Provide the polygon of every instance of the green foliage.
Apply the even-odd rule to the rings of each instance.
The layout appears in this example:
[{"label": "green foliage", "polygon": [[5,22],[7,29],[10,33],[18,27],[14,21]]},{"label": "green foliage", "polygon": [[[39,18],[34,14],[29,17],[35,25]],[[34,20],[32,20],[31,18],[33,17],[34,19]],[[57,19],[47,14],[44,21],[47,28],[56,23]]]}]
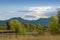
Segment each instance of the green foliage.
[{"label": "green foliage", "polygon": [[24,24],[23,23],[26,34],[27,32],[31,32],[35,33],[35,32],[39,34],[42,34],[43,32],[43,26],[39,24],[38,25],[36,24],[30,24],[26,23],[28,24]]},{"label": "green foliage", "polygon": [[9,22],[8,20],[6,24],[7,26],[7,30],[10,30],[11,29],[9,23]]},{"label": "green foliage", "polygon": [[30,27],[29,24],[25,23],[27,24],[24,24],[24,28],[26,31],[27,32],[28,32]]},{"label": "green foliage", "polygon": [[0,24],[0,30],[6,30],[7,27],[6,24]]},{"label": "green foliage", "polygon": [[54,16],[53,15],[50,19],[50,22],[48,26],[48,31],[52,34],[59,34],[60,32],[59,24],[58,23],[58,19]]},{"label": "green foliage", "polygon": [[9,30],[13,30],[17,33],[23,34],[24,32],[23,26],[22,25],[18,20],[14,19],[13,20],[9,20],[8,24],[9,26],[7,27],[11,29]]},{"label": "green foliage", "polygon": [[58,23],[60,24],[60,10],[59,10],[57,15],[58,19]]},{"label": "green foliage", "polygon": [[37,33],[38,31],[38,34],[43,34],[44,30],[43,31],[43,26],[39,24],[37,26],[36,24],[36,29],[35,29]]}]

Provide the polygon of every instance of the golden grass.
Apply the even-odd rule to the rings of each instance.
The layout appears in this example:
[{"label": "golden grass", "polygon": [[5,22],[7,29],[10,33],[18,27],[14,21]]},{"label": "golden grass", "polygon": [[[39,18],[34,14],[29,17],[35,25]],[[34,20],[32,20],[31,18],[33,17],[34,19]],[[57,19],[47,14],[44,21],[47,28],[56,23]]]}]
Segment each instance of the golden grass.
[{"label": "golden grass", "polygon": [[60,35],[41,35],[37,36],[27,35],[22,36],[24,35],[20,35],[10,34],[0,34],[0,40],[60,40]]}]

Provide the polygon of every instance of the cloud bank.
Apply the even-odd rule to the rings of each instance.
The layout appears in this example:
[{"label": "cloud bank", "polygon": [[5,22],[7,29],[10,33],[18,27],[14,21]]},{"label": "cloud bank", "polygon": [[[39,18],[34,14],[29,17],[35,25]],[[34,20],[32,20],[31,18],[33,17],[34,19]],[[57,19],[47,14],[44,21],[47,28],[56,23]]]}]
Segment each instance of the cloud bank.
[{"label": "cloud bank", "polygon": [[[49,6],[45,6],[41,7],[28,7],[27,10],[18,10],[14,11],[16,10],[12,11],[1,11],[0,14],[1,18],[0,19],[8,19],[14,17],[20,17],[26,20],[36,20],[40,18],[48,18],[52,16],[55,16],[57,14],[57,10],[56,9],[60,8],[60,6],[56,7],[56,8]],[[4,14],[4,15],[3,16],[3,14]]]},{"label": "cloud bank", "polygon": [[[56,15],[56,8],[50,7],[46,6],[48,7],[29,7],[28,11],[33,11],[31,12],[27,12],[25,15],[24,19],[32,20],[36,20],[40,18],[49,18],[51,16]],[[31,17],[26,17],[26,16],[30,16]],[[35,17],[32,17],[33,16]]]}]

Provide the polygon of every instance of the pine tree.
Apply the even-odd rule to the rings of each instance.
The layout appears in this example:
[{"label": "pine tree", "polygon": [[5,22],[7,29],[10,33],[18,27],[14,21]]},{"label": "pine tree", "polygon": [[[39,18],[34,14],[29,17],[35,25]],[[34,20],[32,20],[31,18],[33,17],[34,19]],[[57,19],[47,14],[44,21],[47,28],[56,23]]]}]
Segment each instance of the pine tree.
[{"label": "pine tree", "polygon": [[58,19],[58,23],[60,24],[60,10],[59,10],[57,15]]},{"label": "pine tree", "polygon": [[56,17],[54,16],[53,15],[50,19],[50,21],[48,27],[48,31],[53,34],[59,33],[58,28],[59,28],[58,25],[58,21]]}]

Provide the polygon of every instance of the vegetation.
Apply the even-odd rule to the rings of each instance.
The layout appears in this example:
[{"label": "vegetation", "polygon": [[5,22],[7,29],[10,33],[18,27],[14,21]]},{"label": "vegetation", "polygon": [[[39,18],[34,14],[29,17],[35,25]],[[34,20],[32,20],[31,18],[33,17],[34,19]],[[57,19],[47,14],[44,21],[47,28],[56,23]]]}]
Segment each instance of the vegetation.
[{"label": "vegetation", "polygon": [[56,17],[52,16],[50,19],[50,22],[48,26],[48,31],[53,34],[56,34],[58,31],[58,21]]},{"label": "vegetation", "polygon": [[60,34],[60,12],[59,10],[57,16],[52,16],[50,19],[50,21],[48,27],[48,32],[52,34]]}]

